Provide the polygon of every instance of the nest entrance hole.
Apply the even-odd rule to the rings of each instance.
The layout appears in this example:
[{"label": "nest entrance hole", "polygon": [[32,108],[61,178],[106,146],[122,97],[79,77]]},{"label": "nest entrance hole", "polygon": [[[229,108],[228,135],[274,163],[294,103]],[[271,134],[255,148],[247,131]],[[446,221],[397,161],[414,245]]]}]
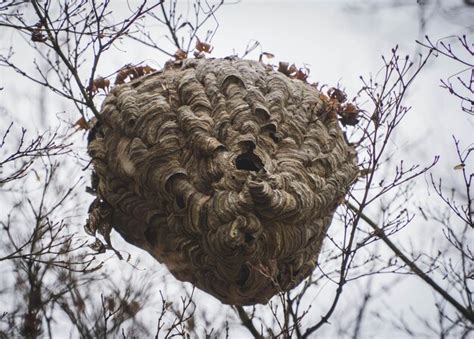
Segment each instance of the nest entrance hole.
[{"label": "nest entrance hole", "polygon": [[246,282],[248,279],[250,275],[250,271],[249,267],[245,264],[243,264],[240,269],[239,274],[238,281],[237,279],[237,284],[242,287]]},{"label": "nest entrance hole", "polygon": [[261,169],[263,168],[263,163],[262,161],[258,156],[251,152],[246,152],[236,157],[235,161],[235,165],[238,170],[244,170],[257,172]]}]

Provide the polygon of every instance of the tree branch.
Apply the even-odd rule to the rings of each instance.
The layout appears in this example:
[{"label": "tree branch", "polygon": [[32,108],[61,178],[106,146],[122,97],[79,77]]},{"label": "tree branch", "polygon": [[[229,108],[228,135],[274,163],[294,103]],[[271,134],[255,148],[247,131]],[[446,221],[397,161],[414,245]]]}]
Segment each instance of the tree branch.
[{"label": "tree branch", "polygon": [[385,234],[382,228],[381,228],[371,219],[359,210],[356,206],[349,202],[347,202],[348,207],[356,213],[360,213],[361,219],[365,221],[369,226],[373,228],[377,235],[414,273],[428,284],[467,319],[472,323],[474,323],[474,312],[470,309],[466,308],[455,299],[432,279],[399,249]]}]

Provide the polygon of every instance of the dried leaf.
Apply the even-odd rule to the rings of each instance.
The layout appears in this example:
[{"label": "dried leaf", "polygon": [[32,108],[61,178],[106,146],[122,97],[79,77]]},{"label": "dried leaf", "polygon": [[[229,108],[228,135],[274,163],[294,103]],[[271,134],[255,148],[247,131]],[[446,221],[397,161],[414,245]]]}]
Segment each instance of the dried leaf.
[{"label": "dried leaf", "polygon": [[43,24],[40,22],[36,24],[34,29],[32,30],[31,39],[32,41],[37,42],[45,42],[47,41],[47,37],[42,33],[42,30]]},{"label": "dried leaf", "polygon": [[157,70],[151,67],[152,66],[145,65],[144,67],[143,65],[144,74],[150,74],[157,71]]},{"label": "dried leaf", "polygon": [[347,96],[345,92],[338,88],[335,88],[333,87],[328,90],[328,96],[332,99],[336,99],[339,103],[343,103],[347,100]]},{"label": "dried leaf", "polygon": [[109,80],[102,77],[99,77],[93,80],[93,86],[96,90],[97,91],[100,89],[104,90],[105,93],[108,93],[110,84],[110,82]]},{"label": "dried leaf", "polygon": [[290,65],[290,66],[288,70],[290,74],[293,74],[298,71],[297,66],[296,68],[295,64],[294,64]]},{"label": "dried leaf", "polygon": [[73,127],[76,127],[76,129],[81,130],[89,130],[90,128],[88,122],[84,119],[86,118],[82,117],[76,121],[73,125]]},{"label": "dried leaf", "polygon": [[124,84],[128,77],[131,81],[132,80],[136,79],[144,75],[156,72],[156,69],[153,68],[147,65],[143,66],[134,66],[131,64],[127,64],[118,71],[115,81],[115,84]]},{"label": "dried leaf", "polygon": [[187,58],[187,53],[181,49],[178,49],[173,56],[174,56],[176,60],[183,60]]},{"label": "dried leaf", "polygon": [[197,47],[195,47],[197,51],[207,53],[211,53],[213,49],[213,45],[212,47],[209,43],[203,42],[198,39],[197,38],[196,46]]},{"label": "dried leaf", "polygon": [[290,77],[292,77],[297,70],[296,66],[293,64],[291,65],[287,62],[279,62],[279,64],[278,71]]},{"label": "dried leaf", "polygon": [[462,164],[459,164],[453,167],[455,168],[452,169],[457,170],[461,170],[465,168],[465,164],[464,163],[460,163]]},{"label": "dried leaf", "polygon": [[306,82],[307,79],[309,75],[309,69],[305,68],[301,68],[296,72],[295,77],[296,79],[301,80]]},{"label": "dried leaf", "polygon": [[278,71],[286,75],[290,75],[288,73],[289,64],[288,62],[284,62],[280,61],[279,64]]},{"label": "dried leaf", "polygon": [[324,104],[329,102],[329,97],[322,93],[320,94],[319,95],[319,99],[323,101]]},{"label": "dried leaf", "polygon": [[131,65],[129,64],[127,65],[126,65],[119,70],[116,77],[115,82],[116,85],[125,83],[125,81],[128,76],[128,70]]},{"label": "dried leaf", "polygon": [[338,112],[341,117],[340,121],[344,126],[348,125],[352,126],[356,125],[359,121],[358,117],[361,110],[359,110],[353,103],[349,103],[342,107],[342,109]]},{"label": "dried leaf", "polygon": [[98,253],[105,253],[106,251],[106,246],[98,239],[96,239],[95,242],[89,245],[90,248]]},{"label": "dried leaf", "polygon": [[46,42],[47,40],[46,36],[44,35],[39,31],[33,31],[31,36],[31,40],[35,42]]},{"label": "dried leaf", "polygon": [[355,114],[359,112],[359,110],[354,104],[350,103],[347,103],[344,108],[344,112],[352,114]]}]

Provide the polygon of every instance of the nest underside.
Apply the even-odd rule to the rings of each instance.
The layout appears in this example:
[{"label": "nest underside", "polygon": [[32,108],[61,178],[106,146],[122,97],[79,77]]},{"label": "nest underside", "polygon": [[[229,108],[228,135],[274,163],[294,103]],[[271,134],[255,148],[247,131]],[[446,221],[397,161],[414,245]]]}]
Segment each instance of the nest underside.
[{"label": "nest underside", "polygon": [[98,199],[91,213],[96,222],[109,225],[119,232],[125,240],[147,251],[167,266],[177,279],[190,282],[226,303],[243,305],[267,302],[276,293],[290,289],[307,277],[315,268],[322,243],[335,211],[357,174],[355,151],[345,140],[336,118],[327,112],[317,89],[299,80],[291,79],[260,62],[222,59],[193,59],[113,88],[105,100],[99,121],[90,134],[89,150],[94,166],[94,185]]}]

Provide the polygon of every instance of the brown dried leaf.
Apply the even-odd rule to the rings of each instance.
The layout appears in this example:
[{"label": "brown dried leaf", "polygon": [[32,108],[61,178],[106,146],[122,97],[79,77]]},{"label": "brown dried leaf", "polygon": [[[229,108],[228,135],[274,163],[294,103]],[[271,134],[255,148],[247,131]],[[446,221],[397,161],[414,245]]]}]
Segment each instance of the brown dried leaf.
[{"label": "brown dried leaf", "polygon": [[47,41],[47,37],[40,32],[35,30],[36,31],[33,31],[31,36],[31,40],[35,42],[45,42]]},{"label": "brown dried leaf", "polygon": [[347,96],[345,92],[338,88],[335,88],[333,87],[328,90],[328,96],[332,99],[336,99],[339,103],[343,103],[347,100]]},{"label": "brown dried leaf", "polygon": [[152,67],[147,65],[143,66],[134,66],[131,64],[127,64],[121,68],[118,72],[115,80],[115,84],[124,84],[127,79],[133,80],[147,74],[150,74],[157,71],[153,68]]},{"label": "brown dried leaf", "polygon": [[294,65],[296,64],[292,64],[292,66],[291,64],[288,70],[290,74],[293,74],[297,72],[298,70],[296,66]]},{"label": "brown dried leaf", "polygon": [[348,125],[352,126],[356,125],[359,121],[358,117],[360,112],[360,111],[354,104],[350,103],[348,103],[340,110],[339,114],[341,117],[340,121],[344,126]]},{"label": "brown dried leaf", "polygon": [[343,111],[346,113],[352,114],[356,114],[360,111],[359,110],[354,104],[350,103],[346,104]]},{"label": "brown dried leaf", "polygon": [[462,164],[459,164],[453,167],[455,168],[452,169],[457,170],[461,170],[465,168],[465,164],[464,163],[460,163]]},{"label": "brown dried leaf", "polygon": [[187,53],[181,49],[178,49],[173,56],[174,56],[176,60],[183,60],[187,58]]},{"label": "brown dried leaf", "polygon": [[292,77],[297,70],[296,66],[293,63],[290,67],[290,64],[287,62],[279,62],[279,64],[278,71],[290,77]]},{"label": "brown dried leaf", "polygon": [[305,82],[306,82],[307,79],[309,75],[309,69],[307,68],[301,68],[296,72],[295,77],[296,79],[301,80]]},{"label": "brown dried leaf", "polygon": [[213,49],[213,45],[212,47],[209,43],[203,42],[198,39],[197,39],[195,48],[196,48],[197,51],[207,53],[211,53]]},{"label": "brown dried leaf", "polygon": [[76,127],[76,129],[81,130],[89,130],[90,128],[88,122],[84,119],[86,118],[82,117],[76,121],[73,125],[73,127]]},{"label": "brown dried leaf", "polygon": [[42,32],[43,23],[39,22],[34,26],[36,27],[32,30],[31,39],[32,41],[37,42],[46,42],[47,40],[47,38]]},{"label": "brown dried leaf", "polygon": [[144,71],[144,74],[150,74],[157,71],[157,70],[151,67],[151,66],[146,65],[142,67]]},{"label": "brown dried leaf", "polygon": [[126,79],[128,76],[128,69],[126,68],[122,68],[122,69],[118,71],[115,81],[116,86],[117,85],[120,84],[124,84]]},{"label": "brown dried leaf", "polygon": [[289,64],[288,62],[284,62],[280,61],[279,64],[278,71],[282,73],[286,74],[286,73],[288,70]]},{"label": "brown dried leaf", "polygon": [[327,104],[329,101],[328,95],[327,97],[326,95],[322,93],[320,94],[319,95],[319,100],[320,98],[323,102],[323,104]]},{"label": "brown dried leaf", "polygon": [[110,82],[109,80],[102,77],[97,77],[99,78],[94,79],[92,88],[96,90],[97,91],[100,89],[104,90],[105,93],[108,93]]}]

